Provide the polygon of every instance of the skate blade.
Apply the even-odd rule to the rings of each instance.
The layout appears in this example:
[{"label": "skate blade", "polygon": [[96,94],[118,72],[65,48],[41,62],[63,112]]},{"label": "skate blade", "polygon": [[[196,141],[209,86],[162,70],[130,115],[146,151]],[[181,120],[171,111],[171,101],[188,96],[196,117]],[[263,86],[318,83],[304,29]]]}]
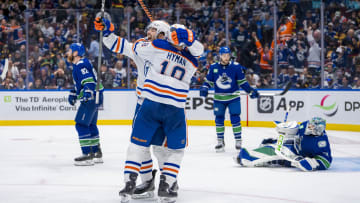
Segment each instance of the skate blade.
[{"label": "skate blade", "polygon": [[137,199],[146,200],[152,201],[157,199],[157,198],[153,196],[155,196],[153,191],[149,191],[141,194],[134,194],[130,197],[133,199]]},{"label": "skate blade", "polygon": [[225,149],[223,148],[221,149],[215,149],[216,151],[216,153],[220,153],[225,152]]},{"label": "skate blade", "polygon": [[104,163],[103,159],[101,158],[95,158],[93,159],[95,164],[100,164]]},{"label": "skate blade", "polygon": [[175,203],[176,201],[176,197],[171,198],[169,197],[160,197],[159,199],[159,203]]},{"label": "skate blade", "polygon": [[128,203],[130,201],[131,195],[127,194],[120,194],[121,199],[121,203]]},{"label": "skate blade", "polygon": [[77,166],[93,166],[94,164],[94,162],[92,161],[75,161],[74,165]]}]

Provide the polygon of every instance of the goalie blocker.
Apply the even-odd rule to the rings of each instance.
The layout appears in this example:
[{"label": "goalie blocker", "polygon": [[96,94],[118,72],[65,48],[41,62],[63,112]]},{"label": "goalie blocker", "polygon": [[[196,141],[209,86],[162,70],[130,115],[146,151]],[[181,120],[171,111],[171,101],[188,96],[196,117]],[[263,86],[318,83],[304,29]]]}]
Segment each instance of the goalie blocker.
[{"label": "goalie blocker", "polygon": [[325,129],[326,123],[324,119],[317,117],[315,117],[310,120],[302,122],[299,126],[296,121],[288,122],[276,122],[276,130],[278,134],[278,138],[276,139],[271,138],[263,140],[258,149],[248,150],[243,147],[235,159],[238,164],[249,167],[265,167],[272,166],[295,167],[300,169],[303,171],[326,170],[330,167],[332,160],[330,145]]}]

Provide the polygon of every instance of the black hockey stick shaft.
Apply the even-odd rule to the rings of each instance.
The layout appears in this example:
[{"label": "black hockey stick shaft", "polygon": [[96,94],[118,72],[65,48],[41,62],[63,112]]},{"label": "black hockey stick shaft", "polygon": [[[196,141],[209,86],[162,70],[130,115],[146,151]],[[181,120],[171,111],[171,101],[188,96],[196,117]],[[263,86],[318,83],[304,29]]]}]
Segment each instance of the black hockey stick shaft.
[{"label": "black hockey stick shaft", "polygon": [[[102,49],[103,35],[103,31],[101,31],[100,34],[99,50],[98,63],[97,77],[96,94],[96,104],[100,104],[99,103],[100,92],[99,92],[101,77],[101,70]],[[105,18],[104,17],[104,14],[105,0],[102,0],[101,11],[101,19]]]},{"label": "black hockey stick shaft", "polygon": [[[290,88],[291,88],[292,84],[292,83],[290,80],[285,86],[285,88],[281,91],[283,92],[277,93],[264,93],[266,92],[260,93],[259,91],[259,95],[262,96],[281,96],[287,93]],[[238,92],[234,93],[219,93],[219,95],[248,95],[248,93],[244,92]],[[210,92],[208,93],[213,95],[216,93]]]}]

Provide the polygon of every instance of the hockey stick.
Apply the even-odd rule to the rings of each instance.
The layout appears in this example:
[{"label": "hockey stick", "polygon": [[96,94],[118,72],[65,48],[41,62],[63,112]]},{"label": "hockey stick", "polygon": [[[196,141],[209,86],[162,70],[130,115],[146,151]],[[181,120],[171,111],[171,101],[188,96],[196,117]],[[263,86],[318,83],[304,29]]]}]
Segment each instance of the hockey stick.
[{"label": "hockey stick", "polygon": [[[99,104],[99,100],[100,94],[99,90],[100,86],[101,74],[101,64],[102,50],[103,32],[102,30],[100,33],[99,51],[98,62],[97,80],[96,91],[96,100],[95,98],[96,104]],[[101,19],[105,18],[104,17],[104,14],[105,0],[102,0],[101,11]]]},{"label": "hockey stick", "polygon": [[144,0],[138,0],[139,3],[142,8],[146,14],[148,18],[149,18],[152,23],[153,19],[153,18],[151,14],[143,1]]},{"label": "hockey stick", "polygon": [[[292,83],[290,80],[286,85],[284,89],[279,93],[264,93],[266,92],[260,93],[259,91],[259,95],[262,96],[281,96],[287,93],[290,88],[291,88],[292,84]],[[233,93],[219,93],[218,95],[226,96],[229,95],[248,95],[248,93],[244,92],[237,92]],[[215,95],[215,93],[211,92],[208,93],[211,95]]]}]

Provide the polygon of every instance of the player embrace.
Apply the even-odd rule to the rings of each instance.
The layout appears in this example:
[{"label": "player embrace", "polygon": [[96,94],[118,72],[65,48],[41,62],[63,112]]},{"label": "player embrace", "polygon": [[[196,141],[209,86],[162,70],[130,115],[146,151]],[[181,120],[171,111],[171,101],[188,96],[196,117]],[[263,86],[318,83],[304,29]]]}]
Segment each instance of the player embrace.
[{"label": "player embrace", "polygon": [[[162,146],[166,142],[167,147],[161,147],[153,148],[159,163],[159,167],[162,171],[160,178],[160,183],[158,191],[158,195],[163,202],[176,202],[178,186],[177,183],[177,176],[179,172],[185,146],[187,145],[186,122],[184,109],[191,79],[197,68],[197,59],[194,57],[201,55],[203,51],[203,47],[196,39],[195,33],[181,25],[175,25],[171,28],[165,21],[152,21],[146,30],[147,38],[139,39],[133,44],[124,39],[117,36],[113,33],[114,28],[109,21],[97,19],[95,23],[95,29],[104,32],[104,43],[111,51],[129,56],[136,64],[139,72],[137,88],[138,102],[134,118],[133,128],[131,136],[131,142],[128,149],[124,172],[124,176],[125,188],[120,191],[122,202],[128,202],[131,195],[138,194],[154,190],[154,180],[155,172],[152,168],[152,161],[150,151],[150,145]],[[136,188],[136,180],[140,172],[143,182],[143,184]]]},{"label": "player embrace", "polygon": [[277,140],[271,138],[263,140],[259,148],[252,150],[242,149],[236,158],[237,163],[244,166],[254,167],[258,166],[262,167],[271,166],[276,166],[295,167],[304,171],[325,170],[329,168],[332,161],[330,146],[327,134],[325,130],[326,125],[326,121],[319,117],[315,117],[310,120],[302,122],[299,126],[296,121],[288,122],[277,122],[276,130],[279,136]]}]

